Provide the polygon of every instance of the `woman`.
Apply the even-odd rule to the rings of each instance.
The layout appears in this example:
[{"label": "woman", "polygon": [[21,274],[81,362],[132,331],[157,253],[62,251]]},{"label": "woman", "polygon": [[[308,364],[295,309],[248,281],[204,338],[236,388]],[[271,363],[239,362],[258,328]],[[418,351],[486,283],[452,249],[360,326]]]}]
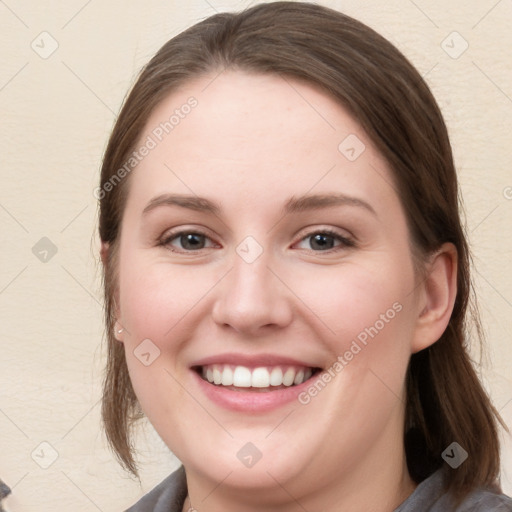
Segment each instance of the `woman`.
[{"label": "woman", "polygon": [[500,493],[497,483],[499,469],[498,416],[478,380],[464,348],[470,290],[468,249],[459,217],[457,181],[448,137],[440,111],[423,79],[398,50],[364,24],[329,9],[301,2],[277,2],[256,6],[239,14],[217,14],[170,40],[145,67],[121,110],[105,154],[98,197],[105,282],[108,363],[104,389],[103,416],[108,438],[122,464],[136,475],[130,433],[131,425],[143,412],[183,466],[134,506],[129,511],[306,510],[358,510],[387,511],[512,510],[512,500]]}]

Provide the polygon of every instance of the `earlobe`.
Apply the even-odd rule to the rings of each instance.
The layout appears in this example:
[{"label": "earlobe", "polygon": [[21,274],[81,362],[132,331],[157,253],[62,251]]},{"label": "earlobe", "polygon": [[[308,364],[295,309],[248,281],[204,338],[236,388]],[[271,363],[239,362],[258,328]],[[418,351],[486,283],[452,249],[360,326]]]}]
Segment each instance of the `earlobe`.
[{"label": "earlobe", "polygon": [[113,332],[114,338],[118,341],[123,342],[124,340],[124,329],[119,322],[120,321],[116,321],[114,327],[114,334]]},{"label": "earlobe", "polygon": [[101,259],[104,267],[105,267],[107,263],[109,250],[109,246],[110,246],[108,242],[102,242],[104,241],[101,242],[100,255]]},{"label": "earlobe", "polygon": [[[107,267],[108,260],[109,256],[110,244],[107,242],[101,242],[100,254],[105,273],[107,274],[109,271]],[[117,341],[122,342],[124,341],[124,334],[125,330],[118,319],[116,321],[113,328],[113,336]],[[119,317],[120,312],[119,310],[117,292],[114,297],[113,296],[115,313],[116,317]]]},{"label": "earlobe", "polygon": [[418,314],[415,331],[411,346],[412,353],[418,352],[436,342],[442,335],[449,323],[457,294],[457,249],[452,243],[444,243],[440,249],[433,254],[428,264],[426,277],[421,285],[418,306]]}]

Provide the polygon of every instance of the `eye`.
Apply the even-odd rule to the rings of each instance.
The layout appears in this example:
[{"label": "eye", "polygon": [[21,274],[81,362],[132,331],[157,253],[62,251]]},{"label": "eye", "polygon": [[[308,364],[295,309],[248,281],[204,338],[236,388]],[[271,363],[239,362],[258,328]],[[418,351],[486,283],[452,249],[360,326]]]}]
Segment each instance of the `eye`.
[{"label": "eye", "polygon": [[[307,249],[311,249],[315,252],[324,252],[332,250],[338,250],[349,247],[354,247],[356,242],[332,230],[326,229],[311,233],[301,239],[301,243],[310,239]],[[336,241],[340,243],[336,246],[334,245]]]},{"label": "eye", "polygon": [[[205,234],[198,231],[181,231],[168,234],[160,241],[160,245],[168,247],[172,252],[188,252],[197,251],[208,247],[206,246],[206,242],[212,240]],[[213,247],[212,243],[209,247]],[[179,247],[175,246],[179,245]]]},{"label": "eye", "polygon": [[[168,248],[173,252],[180,252],[187,253],[199,251],[206,248],[214,247],[215,245],[207,235],[200,231],[184,231],[172,232],[163,237],[159,244]],[[305,247],[306,250],[312,250],[315,252],[324,252],[340,250],[344,248],[354,247],[356,242],[332,230],[325,229],[310,233],[301,239],[299,243],[303,243],[309,239],[309,247]],[[337,241],[339,245],[335,245]]]}]

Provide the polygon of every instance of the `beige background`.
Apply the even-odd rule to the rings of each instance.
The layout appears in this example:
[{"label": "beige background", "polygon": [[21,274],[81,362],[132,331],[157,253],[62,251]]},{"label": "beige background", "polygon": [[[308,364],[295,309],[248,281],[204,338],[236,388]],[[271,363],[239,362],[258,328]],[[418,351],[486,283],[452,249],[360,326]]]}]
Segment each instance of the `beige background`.
[{"label": "beige background", "polygon": [[[6,505],[10,512],[69,510],[76,512],[123,510],[179,464],[149,427],[141,437],[142,484],[132,480],[120,470],[107,448],[99,424],[100,381],[103,362],[101,293],[97,260],[97,204],[92,192],[98,181],[101,156],[120,104],[137,71],[168,38],[216,11],[242,9],[250,2],[214,0],[173,1],[153,0],[92,0],[52,1],[0,0],[0,112],[1,187],[0,192],[1,249],[0,280],[1,349],[0,364],[0,475],[14,490]],[[476,282],[489,341],[489,358],[483,371],[488,389],[505,420],[512,428],[512,279],[511,275],[512,245],[512,65],[512,2],[508,0],[389,0],[385,2],[350,0],[320,2],[364,21],[395,43],[425,76],[441,106],[450,130],[466,206],[468,230],[475,257]],[[512,441],[503,447],[503,489],[512,494]]]}]

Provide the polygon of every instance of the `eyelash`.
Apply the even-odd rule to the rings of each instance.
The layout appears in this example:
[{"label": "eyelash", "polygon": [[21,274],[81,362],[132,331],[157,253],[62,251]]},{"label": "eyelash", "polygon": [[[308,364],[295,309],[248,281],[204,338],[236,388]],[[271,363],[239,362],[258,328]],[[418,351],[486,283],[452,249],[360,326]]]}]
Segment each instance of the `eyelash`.
[{"label": "eyelash", "polygon": [[[311,251],[317,253],[332,253],[344,249],[356,247],[356,244],[354,240],[341,235],[332,229],[324,229],[311,232],[306,235],[298,241],[301,242],[316,235],[326,235],[327,237],[331,237],[342,243],[339,246],[324,250],[316,251],[309,249]],[[207,234],[199,230],[181,230],[183,231],[171,232],[160,240],[158,245],[166,247],[172,252],[179,253],[191,253],[189,254],[197,253],[205,248],[194,250],[177,250],[170,247],[170,243],[181,236],[190,234],[202,236],[209,239]]]}]

